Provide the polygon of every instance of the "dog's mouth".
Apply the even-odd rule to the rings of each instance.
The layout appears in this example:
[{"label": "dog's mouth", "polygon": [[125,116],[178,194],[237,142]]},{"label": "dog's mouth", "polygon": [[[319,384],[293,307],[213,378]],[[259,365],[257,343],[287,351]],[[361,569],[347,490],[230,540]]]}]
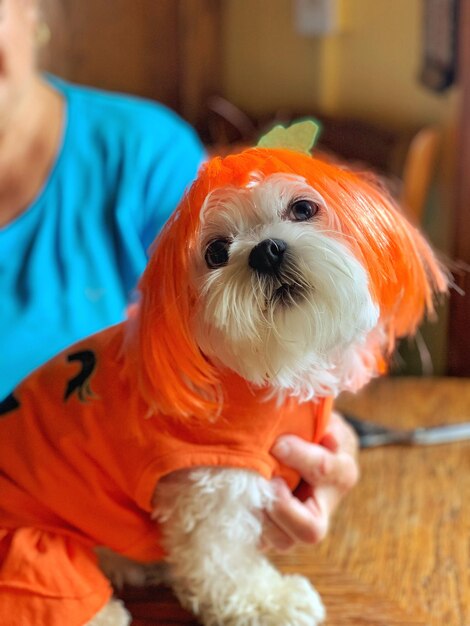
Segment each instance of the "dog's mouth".
[{"label": "dog's mouth", "polygon": [[286,306],[298,303],[301,300],[305,297],[305,288],[297,283],[283,283],[276,289],[275,289],[271,298],[271,304],[278,305]]}]

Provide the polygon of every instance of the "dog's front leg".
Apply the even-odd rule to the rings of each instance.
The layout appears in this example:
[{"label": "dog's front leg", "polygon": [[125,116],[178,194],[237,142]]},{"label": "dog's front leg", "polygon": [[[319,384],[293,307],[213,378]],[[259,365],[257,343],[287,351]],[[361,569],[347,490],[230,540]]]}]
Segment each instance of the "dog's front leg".
[{"label": "dog's front leg", "polygon": [[205,626],[314,626],[324,619],[324,610],[318,594],[303,576],[282,576],[259,551],[258,546],[262,528],[260,512],[272,502],[273,495],[270,483],[253,472],[227,469],[199,469],[176,473],[164,479],[157,487],[155,495],[155,513],[163,527],[164,544],[168,555],[171,582],[175,592],[183,605],[201,618]]}]

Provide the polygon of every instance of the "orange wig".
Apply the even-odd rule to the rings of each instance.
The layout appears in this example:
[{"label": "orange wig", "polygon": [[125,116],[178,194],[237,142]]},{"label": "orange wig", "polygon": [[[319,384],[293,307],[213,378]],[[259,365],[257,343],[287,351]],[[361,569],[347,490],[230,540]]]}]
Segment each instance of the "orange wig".
[{"label": "orange wig", "polygon": [[136,376],[141,393],[152,408],[170,415],[206,417],[217,414],[220,408],[220,374],[199,349],[193,337],[191,325],[192,311],[198,296],[190,281],[192,257],[198,241],[200,211],[208,194],[215,189],[227,186],[243,188],[252,180],[253,174],[266,176],[279,173],[295,174],[302,177],[321,194],[336,216],[338,235],[367,270],[372,297],[380,308],[380,324],[386,334],[386,346],[376,346],[375,370],[384,370],[383,364],[393,349],[397,338],[414,332],[424,315],[434,312],[434,294],[447,291],[447,276],[421,234],[405,219],[389,196],[372,179],[292,150],[253,148],[239,154],[214,158],[203,166],[198,177],[156,241],[153,253],[140,283],[141,300],[130,326],[127,344],[128,365]]}]

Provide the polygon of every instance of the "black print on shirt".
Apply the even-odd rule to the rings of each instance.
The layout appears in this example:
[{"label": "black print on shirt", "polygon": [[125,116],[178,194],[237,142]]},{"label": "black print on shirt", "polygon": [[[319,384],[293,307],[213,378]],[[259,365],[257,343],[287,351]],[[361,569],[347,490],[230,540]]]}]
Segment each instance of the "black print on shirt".
[{"label": "black print on shirt", "polygon": [[94,395],[91,389],[90,382],[91,377],[96,367],[97,358],[94,352],[90,350],[84,350],[79,352],[74,353],[67,355],[67,361],[70,362],[78,361],[81,365],[81,369],[77,375],[68,382],[64,397],[65,402],[71,395],[76,392],[79,400],[85,402]]},{"label": "black print on shirt", "polygon": [[4,400],[0,402],[0,417],[1,417],[19,408],[20,404],[16,397],[15,398],[14,393],[10,393]]}]

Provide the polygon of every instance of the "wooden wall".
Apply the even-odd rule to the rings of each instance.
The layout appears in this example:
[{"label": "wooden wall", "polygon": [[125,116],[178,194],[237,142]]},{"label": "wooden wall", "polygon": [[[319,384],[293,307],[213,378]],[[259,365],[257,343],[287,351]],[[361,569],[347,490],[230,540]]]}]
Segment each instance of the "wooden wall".
[{"label": "wooden wall", "polygon": [[198,122],[207,97],[219,91],[220,74],[220,0],[43,0],[43,12],[52,34],[50,43],[41,51],[40,62],[43,68],[73,81],[115,91],[121,91],[161,101],[180,113],[194,124]]}]

